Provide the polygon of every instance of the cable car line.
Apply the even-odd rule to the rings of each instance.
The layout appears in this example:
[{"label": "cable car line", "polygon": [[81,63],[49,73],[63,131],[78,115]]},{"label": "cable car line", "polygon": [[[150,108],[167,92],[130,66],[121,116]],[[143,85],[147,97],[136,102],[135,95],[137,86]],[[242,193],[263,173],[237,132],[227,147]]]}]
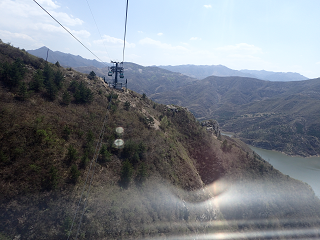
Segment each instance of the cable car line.
[{"label": "cable car line", "polygon": [[124,39],[123,54],[123,61],[121,62],[124,62],[124,58],[125,48],[125,42],[126,36],[127,22],[128,7],[128,0],[127,0],[126,7],[126,11],[125,24]]},{"label": "cable car line", "polygon": [[[79,220],[78,226],[75,238],[76,240],[79,233],[81,224],[86,207],[88,198],[93,180],[96,166],[97,165],[97,161],[101,147],[107,121],[108,114],[112,99],[113,91],[112,91],[110,100],[108,104],[107,111],[103,121],[102,128],[100,132],[99,139],[97,143],[93,157],[91,161],[89,170],[87,174],[86,178],[76,210],[70,229],[68,233],[68,240],[71,236],[73,227],[78,213],[79,208],[85,193],[85,190],[87,196],[84,202],[83,208],[81,216]],[[55,18],[44,8],[35,0],[32,0],[44,11],[54,20],[66,31],[85,48],[93,55],[98,59],[104,64],[106,64],[102,60],[87,47],[77,38],[65,27]],[[120,78],[124,78],[123,71],[123,67],[118,67],[118,62],[112,62],[117,64],[114,69],[113,73],[115,73],[115,81],[114,88],[117,88],[117,73],[120,73]],[[126,9],[125,28],[124,35],[123,58],[124,62],[125,45],[126,31],[127,22],[128,4],[128,0],[127,0]],[[92,171],[87,192],[86,187],[88,182],[91,171]],[[93,16],[89,3],[87,2],[92,15]],[[102,38],[99,29],[98,30],[101,38]],[[95,23],[98,29],[98,27],[94,18]],[[109,75],[110,71],[108,74]],[[127,86],[127,81],[126,84]],[[92,168],[93,165],[93,170]]]},{"label": "cable car line", "polygon": [[102,44],[103,44],[107,54],[110,60],[111,58],[104,43],[103,39],[97,24],[92,11],[90,6],[88,0],[86,0],[87,3],[89,8],[94,21],[100,36],[101,40],[102,40]]},{"label": "cable car line", "polygon": [[[70,240],[69,239],[72,233],[72,229],[73,229],[76,217],[77,217],[78,211],[86,190],[86,195],[87,196],[84,202],[83,209],[79,221],[75,238],[76,240],[79,233],[81,224],[87,203],[88,197],[91,189],[91,185],[93,181],[95,170],[97,163],[97,161],[101,147],[106,125],[108,118],[107,118],[111,103],[113,94],[113,90],[111,93],[110,100],[107,107],[107,112],[103,121],[102,127],[100,132],[99,139],[96,146],[95,150],[90,166],[81,194],[72,223],[70,229],[68,233],[68,238],[66,239]],[[86,185],[87,185],[89,179],[90,173],[91,173],[91,175],[88,188],[86,189]],[[93,170],[92,174],[91,172],[92,168],[92,165],[94,165]]]},{"label": "cable car line", "polygon": [[98,59],[101,60],[99,61],[106,65],[102,60],[87,47],[76,37],[65,27],[55,18],[44,8],[35,0],[32,0],[44,11],[54,20],[66,31],[76,40],[85,48],[93,55]]}]

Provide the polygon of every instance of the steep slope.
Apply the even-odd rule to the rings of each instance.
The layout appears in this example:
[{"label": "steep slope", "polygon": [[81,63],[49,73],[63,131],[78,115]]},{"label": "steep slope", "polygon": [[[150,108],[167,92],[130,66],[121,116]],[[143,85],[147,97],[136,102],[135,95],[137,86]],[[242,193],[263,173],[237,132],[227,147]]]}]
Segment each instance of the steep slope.
[{"label": "steep slope", "polygon": [[217,119],[224,130],[236,133],[244,140],[253,145],[264,148],[278,150],[290,154],[307,156],[320,154],[320,150],[319,131],[320,127],[318,122],[320,106],[320,83],[319,79],[295,82],[272,82],[259,80],[250,78],[230,77],[210,77],[203,80],[198,81],[170,92],[155,94],[150,97],[155,101],[167,104],[174,104],[181,105],[188,108],[199,119],[208,119],[212,118]]},{"label": "steep slope", "polygon": [[[0,238],[5,239],[62,239],[67,238],[75,214],[78,210],[71,238],[75,238],[77,232],[80,239],[130,239],[163,238],[171,239],[218,238],[222,234],[230,238],[255,238],[276,239],[282,237],[287,239],[320,237],[320,201],[307,185],[282,174],[254,153],[242,142],[218,135],[207,125],[201,126],[189,111],[182,107],[157,104],[145,97],[132,91],[115,91],[105,86],[100,78],[89,80],[83,74],[46,63],[8,45],[0,44],[1,71],[0,94],[0,144],[1,148],[0,159]],[[92,181],[86,181],[90,168],[94,173],[90,191],[86,192],[78,206],[84,184]],[[123,148],[116,148],[113,141],[121,137],[125,143]],[[102,140],[101,152],[94,154],[96,147],[100,136]],[[56,80],[59,72],[65,76],[61,82]],[[60,87],[53,98],[52,86]],[[36,88],[39,79],[44,79],[42,87]],[[106,130],[100,133],[106,115]],[[123,135],[115,130],[120,126],[124,128]],[[82,226],[77,224],[81,216]]]}]

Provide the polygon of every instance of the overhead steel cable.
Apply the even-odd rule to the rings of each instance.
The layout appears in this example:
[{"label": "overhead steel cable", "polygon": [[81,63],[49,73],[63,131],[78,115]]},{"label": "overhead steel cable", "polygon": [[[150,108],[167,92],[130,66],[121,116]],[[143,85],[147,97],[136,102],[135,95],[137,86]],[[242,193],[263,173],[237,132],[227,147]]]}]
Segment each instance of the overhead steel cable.
[{"label": "overhead steel cable", "polygon": [[102,60],[87,47],[76,37],[65,27],[55,18],[44,8],[35,0],[32,0],[44,11],[54,20],[66,31],[76,40],[85,48],[93,55],[98,59],[101,60],[99,61],[106,65]]},{"label": "overhead steel cable", "polygon": [[[70,229],[68,233],[68,240],[72,234],[72,230],[75,222],[81,202],[86,191],[86,197],[87,196],[84,202],[82,213],[80,218],[79,221],[75,238],[76,240],[79,232],[81,224],[87,203],[88,198],[91,188],[91,184],[92,184],[96,166],[97,161],[101,147],[107,121],[108,113],[111,103],[113,94],[113,90],[110,96],[110,100],[108,104],[107,111],[106,115],[105,115],[99,137],[92,160],[90,164],[90,166],[81,194],[76,210]],[[86,190],[86,186],[88,182],[90,174],[91,174],[88,189]],[[92,173],[91,173],[92,167],[92,165],[94,165]]]},{"label": "overhead steel cable", "polygon": [[97,29],[99,33],[100,37],[102,41],[102,45],[103,44],[107,54],[110,60],[111,58],[104,43],[103,39],[97,24],[92,11],[90,6],[88,0],[86,0],[87,3],[89,8],[94,21]]},{"label": "overhead steel cable", "polygon": [[128,7],[128,0],[127,0],[126,7],[126,11],[125,24],[124,39],[123,54],[123,61],[121,62],[124,62],[124,58],[125,48],[125,43],[126,35],[127,21]]}]

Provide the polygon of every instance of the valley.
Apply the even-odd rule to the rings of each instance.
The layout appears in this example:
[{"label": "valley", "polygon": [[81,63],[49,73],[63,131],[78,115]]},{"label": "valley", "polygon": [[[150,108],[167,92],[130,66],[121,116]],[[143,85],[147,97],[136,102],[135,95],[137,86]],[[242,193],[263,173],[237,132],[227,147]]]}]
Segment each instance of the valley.
[{"label": "valley", "polygon": [[[235,132],[238,138],[253,146],[284,152],[289,155],[315,156],[320,154],[320,126],[318,120],[320,116],[320,79],[308,79],[297,73],[280,73],[264,71],[244,70],[239,71],[233,70],[221,65],[217,66],[197,66],[193,65],[146,67],[132,63],[124,63],[125,70],[129,88],[141,94],[145,93],[154,101],[165,104],[173,104],[186,107],[192,112],[199,121],[211,119],[217,119],[223,131]],[[73,65],[76,70],[87,74],[93,71],[99,76],[104,76],[108,82],[112,79],[107,76],[108,68],[104,67],[100,68],[91,66],[78,67],[85,62],[80,58],[78,63]],[[38,56],[44,57],[45,53],[42,48],[37,51]],[[62,55],[63,59],[70,58],[68,54]],[[267,79],[270,77],[268,81],[260,79]],[[209,76],[214,74],[218,76]]]},{"label": "valley", "polygon": [[[217,134],[199,123],[192,112],[197,107],[188,109],[178,106],[169,106],[151,101],[152,92],[156,96],[165,92],[160,90],[162,85],[175,87],[178,101],[184,87],[192,86],[200,94],[199,82],[179,74],[173,74],[168,71],[131,65],[128,75],[136,69],[135,75],[145,72],[151,75],[143,79],[151,85],[150,96],[142,95],[132,90],[116,91],[106,86],[100,77],[89,79],[87,74],[46,62],[12,46],[1,43],[0,48],[1,71],[0,100],[0,147],[0,192],[0,238],[5,239],[36,239],[40,236],[49,239],[63,239],[76,234],[77,228],[69,230],[77,207],[83,208],[82,224],[78,236],[83,239],[147,239],[158,238],[177,239],[200,238],[225,236],[242,238],[279,239],[284,236],[288,239],[320,237],[320,201],[306,184],[283,174],[254,152],[242,141]],[[85,194],[87,205],[82,202],[77,206],[91,166],[96,170],[91,190]],[[122,149],[115,148],[113,142],[120,137],[126,142]],[[124,128],[124,135],[119,136],[115,129],[120,126]],[[220,91],[216,96],[219,101],[230,95],[222,95]],[[196,97],[197,93],[190,89],[188,98]],[[108,122],[101,136],[101,128],[105,118]],[[95,146],[101,140],[101,151],[95,152]],[[165,76],[160,80],[156,77],[159,72]],[[264,82],[256,81],[256,85],[263,86]],[[191,80],[185,85],[180,87],[186,79]],[[227,87],[219,90],[228,92]],[[75,218],[80,221],[80,213]],[[213,104],[209,99],[207,105]],[[155,76],[152,83],[151,76]]]}]

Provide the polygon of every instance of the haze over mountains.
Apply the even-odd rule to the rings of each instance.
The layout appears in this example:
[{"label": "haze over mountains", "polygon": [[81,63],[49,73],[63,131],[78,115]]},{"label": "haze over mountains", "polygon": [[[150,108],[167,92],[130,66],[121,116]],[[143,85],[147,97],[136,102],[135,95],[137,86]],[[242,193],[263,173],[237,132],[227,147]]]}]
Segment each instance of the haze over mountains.
[{"label": "haze over mountains", "polygon": [[175,72],[179,72],[188,76],[193,77],[199,79],[203,79],[210,76],[222,76],[220,77],[229,76],[235,76],[255,78],[263,80],[274,81],[294,81],[307,80],[308,78],[298,73],[286,72],[288,73],[280,72],[276,72],[261,70],[262,71],[254,70],[239,70],[241,71],[231,69],[222,65],[180,65],[178,66],[158,66],[161,68],[171,71]]},{"label": "haze over mountains", "polygon": [[[203,79],[209,76],[233,76],[248,77],[271,81],[294,81],[307,80],[308,78],[298,73],[294,73],[290,72],[286,73],[282,72],[276,72],[261,70],[262,71],[254,70],[234,70],[222,65],[179,65],[177,66],[154,66],[174,72],[178,72],[190,77],[198,79]],[[98,68],[103,68],[110,63],[102,63],[95,60],[91,60],[70,54],[63,53],[59,51],[53,51],[49,49],[48,57],[48,61],[52,63],[59,61],[60,64],[65,67],[88,67],[92,66]],[[38,57],[45,59],[47,58],[47,54],[48,48],[45,46],[35,50],[28,50],[29,53]]]}]

